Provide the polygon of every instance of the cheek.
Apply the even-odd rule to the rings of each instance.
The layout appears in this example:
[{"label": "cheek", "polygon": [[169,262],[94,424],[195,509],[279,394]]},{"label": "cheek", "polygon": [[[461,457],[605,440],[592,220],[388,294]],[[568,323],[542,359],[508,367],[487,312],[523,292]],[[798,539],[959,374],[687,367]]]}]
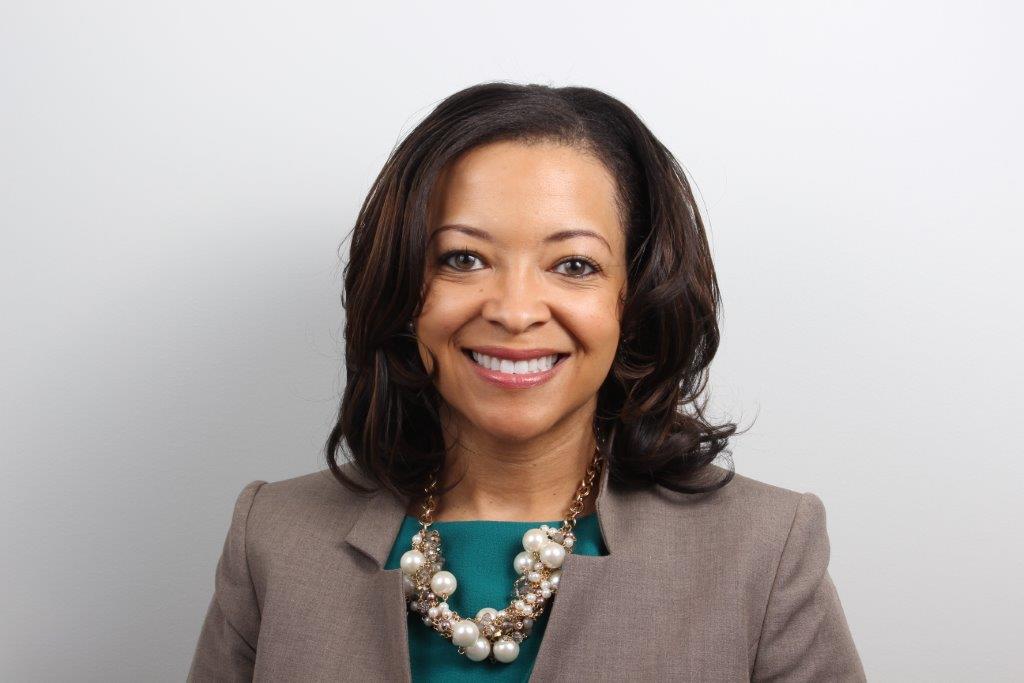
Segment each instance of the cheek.
[{"label": "cheek", "polygon": [[617,348],[620,332],[620,327],[614,305],[602,299],[594,302],[582,300],[569,310],[568,318],[575,334],[584,348],[584,351],[594,357],[613,357]]},{"label": "cheek", "polygon": [[[446,345],[451,344],[458,332],[472,317],[476,308],[475,299],[463,288],[446,288],[442,286],[433,286],[427,294],[420,315],[417,321],[417,336],[421,342],[437,353]],[[421,356],[425,352],[421,349]]]}]

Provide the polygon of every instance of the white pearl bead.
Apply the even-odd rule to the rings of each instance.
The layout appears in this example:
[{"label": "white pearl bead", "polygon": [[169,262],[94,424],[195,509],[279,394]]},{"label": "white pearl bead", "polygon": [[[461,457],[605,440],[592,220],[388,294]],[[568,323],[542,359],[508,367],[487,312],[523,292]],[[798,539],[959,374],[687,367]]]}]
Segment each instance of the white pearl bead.
[{"label": "white pearl bead", "polygon": [[414,592],[416,587],[414,581],[407,575],[403,575],[403,589],[404,595],[409,596]]},{"label": "white pearl bead", "polygon": [[554,591],[560,586],[561,570],[555,570],[550,574],[548,579],[550,586]]},{"label": "white pearl bead", "polygon": [[456,591],[457,583],[456,577],[449,571],[443,570],[436,573],[432,576],[430,585],[432,591],[436,594],[446,598]]},{"label": "white pearl bead", "polygon": [[551,590],[546,588],[544,590],[543,588],[541,593],[543,598],[549,598],[552,594]]},{"label": "white pearl bead", "polygon": [[549,568],[557,568],[562,565],[566,554],[565,548],[556,542],[551,541],[544,544],[541,548],[539,552],[540,561]]},{"label": "white pearl bead", "polygon": [[491,647],[490,642],[486,637],[480,637],[472,644],[465,648],[465,654],[471,661],[483,661],[490,653]]},{"label": "white pearl bead", "polygon": [[452,641],[455,645],[463,647],[468,647],[474,644],[480,636],[479,629],[475,622],[470,620],[462,619],[454,624],[452,631]]},{"label": "white pearl bead", "polygon": [[492,619],[497,616],[498,612],[495,608],[489,607],[484,607],[476,613],[476,617],[479,621],[486,614],[490,614]]},{"label": "white pearl bead", "polygon": [[503,663],[508,663],[515,660],[519,653],[519,644],[512,640],[506,638],[502,638],[493,645],[493,654],[496,660]]},{"label": "white pearl bead", "polygon": [[421,542],[422,538],[421,534],[417,533],[412,538],[412,543],[414,544],[418,544]]},{"label": "white pearl bead", "polygon": [[407,575],[415,574],[426,563],[426,557],[419,551],[414,549],[404,552],[400,559],[400,568],[403,573]]},{"label": "white pearl bead", "polygon": [[533,565],[533,560],[531,554],[527,551],[524,550],[516,555],[513,562],[514,570],[519,574],[523,574],[531,569]]},{"label": "white pearl bead", "polygon": [[428,610],[428,615],[431,619],[435,618],[439,615],[440,611],[437,606],[431,606]]},{"label": "white pearl bead", "polygon": [[527,603],[531,604],[535,603],[536,599],[536,595],[532,593],[528,593],[524,598]]},{"label": "white pearl bead", "polygon": [[522,542],[525,550],[530,551],[537,551],[548,539],[547,534],[542,530],[538,528],[533,528],[524,533]]}]

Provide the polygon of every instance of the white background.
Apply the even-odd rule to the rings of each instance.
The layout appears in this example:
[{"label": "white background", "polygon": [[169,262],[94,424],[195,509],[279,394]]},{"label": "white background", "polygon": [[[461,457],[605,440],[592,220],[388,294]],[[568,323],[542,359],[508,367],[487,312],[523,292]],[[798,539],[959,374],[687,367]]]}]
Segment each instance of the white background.
[{"label": "white background", "polygon": [[357,208],[392,147],[442,98],[468,85],[489,80],[596,86],[630,105],[684,164],[701,194],[724,296],[722,349],[712,368],[712,397],[719,416],[755,426],[733,442],[737,472],[824,500],[833,552],[830,568],[871,681],[1021,681],[1020,624],[1022,611],[1021,296],[1021,12],[1009,3],[468,3],[178,2],[5,2],[0,13],[0,331],[0,501],[3,524],[0,674],[9,681],[175,681],[184,679],[213,586],[213,573],[236,495],[252,479],[278,480],[324,468],[320,455],[342,388],[340,271]]}]

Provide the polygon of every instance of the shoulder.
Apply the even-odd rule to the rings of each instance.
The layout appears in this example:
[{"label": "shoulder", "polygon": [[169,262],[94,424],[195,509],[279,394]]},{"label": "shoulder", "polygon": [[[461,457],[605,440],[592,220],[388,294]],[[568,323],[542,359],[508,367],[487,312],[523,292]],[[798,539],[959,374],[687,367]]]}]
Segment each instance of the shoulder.
[{"label": "shoulder", "polygon": [[[706,493],[694,494],[677,493],[657,484],[643,492],[650,499],[649,504],[686,514],[706,514],[743,523],[758,520],[792,518],[799,506],[821,507],[821,500],[814,493],[798,491],[752,478],[734,471],[729,481],[722,487]],[[713,465],[719,477],[727,471],[722,468]]]},{"label": "shoulder", "polygon": [[[262,505],[274,505],[299,508],[313,506],[350,506],[364,500],[368,494],[362,494],[346,487],[336,479],[330,470],[324,469],[281,480],[264,482],[259,486],[258,497]],[[359,483],[367,482],[357,471],[352,463],[343,463],[339,469]]]},{"label": "shoulder", "polygon": [[750,523],[761,520],[792,521],[798,511],[804,508],[809,512],[824,514],[824,507],[819,497],[811,492],[802,492],[752,478],[735,472],[731,480],[723,487],[709,496],[707,502],[709,506],[744,523]]},{"label": "shoulder", "polygon": [[[336,479],[330,470],[326,469],[276,481],[254,480],[245,486],[237,498],[235,514],[245,518],[246,537],[251,545],[272,547],[292,543],[301,538],[309,540],[318,536],[336,538],[349,530],[365,503],[373,494],[365,494],[349,489]],[[342,471],[361,484],[366,482],[350,462],[341,466]]]},{"label": "shoulder", "polygon": [[710,552],[740,555],[759,561],[771,558],[777,562],[787,544],[792,548],[809,543],[828,546],[825,531],[825,508],[820,498],[812,492],[802,492],[755,479],[738,473],[734,473],[729,482],[717,490],[700,494],[683,494],[671,491],[659,485],[644,492],[644,512],[647,519],[660,521],[654,524],[670,537],[680,538],[688,545],[696,544]]}]

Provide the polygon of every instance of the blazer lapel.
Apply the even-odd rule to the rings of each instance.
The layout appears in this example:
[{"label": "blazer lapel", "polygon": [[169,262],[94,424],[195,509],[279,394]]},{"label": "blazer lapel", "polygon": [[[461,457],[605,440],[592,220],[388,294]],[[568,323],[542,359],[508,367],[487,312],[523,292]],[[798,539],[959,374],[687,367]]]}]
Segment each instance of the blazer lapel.
[{"label": "blazer lapel", "polygon": [[595,502],[599,528],[609,555],[600,556],[568,554],[563,562],[560,586],[549,604],[548,623],[529,679],[530,683],[539,683],[583,679],[581,672],[590,671],[592,666],[581,640],[618,631],[613,610],[600,610],[600,602],[614,590],[611,567],[622,557],[632,532],[624,526],[632,519],[624,509],[629,505],[629,497],[609,484],[609,468],[605,465],[601,470],[597,497]]},{"label": "blazer lapel", "polygon": [[[577,647],[580,638],[586,638],[594,627],[605,633],[616,631],[614,610],[595,611],[595,605],[606,596],[613,587],[608,571],[624,552],[635,530],[628,527],[631,520],[643,518],[629,513],[632,500],[628,495],[609,485],[609,468],[602,466],[595,505],[600,531],[609,555],[599,556],[568,554],[563,563],[563,576],[559,589],[550,602],[548,622],[530,679],[531,683],[553,681],[588,668],[585,648]],[[367,637],[363,642],[378,653],[378,657],[360,657],[359,661],[377,661],[380,667],[372,671],[352,672],[354,678],[377,680],[411,680],[410,652],[408,647],[407,614],[401,573],[399,569],[383,570],[405,515],[407,503],[382,486],[367,498],[346,538],[347,542],[375,562],[365,576],[366,589],[379,594],[379,613],[367,615],[363,624]],[[580,615],[587,615],[587,631],[579,628]]]},{"label": "blazer lapel", "polygon": [[411,670],[407,628],[407,608],[403,590],[402,574],[399,569],[383,569],[404,518],[406,504],[385,488],[381,487],[368,498],[346,538],[349,544],[373,560],[374,564],[364,575],[366,589],[379,596],[375,613],[366,613],[362,627],[366,633],[365,646],[373,650],[353,660],[378,662],[378,667],[374,670],[348,672],[353,680],[411,681]]}]

